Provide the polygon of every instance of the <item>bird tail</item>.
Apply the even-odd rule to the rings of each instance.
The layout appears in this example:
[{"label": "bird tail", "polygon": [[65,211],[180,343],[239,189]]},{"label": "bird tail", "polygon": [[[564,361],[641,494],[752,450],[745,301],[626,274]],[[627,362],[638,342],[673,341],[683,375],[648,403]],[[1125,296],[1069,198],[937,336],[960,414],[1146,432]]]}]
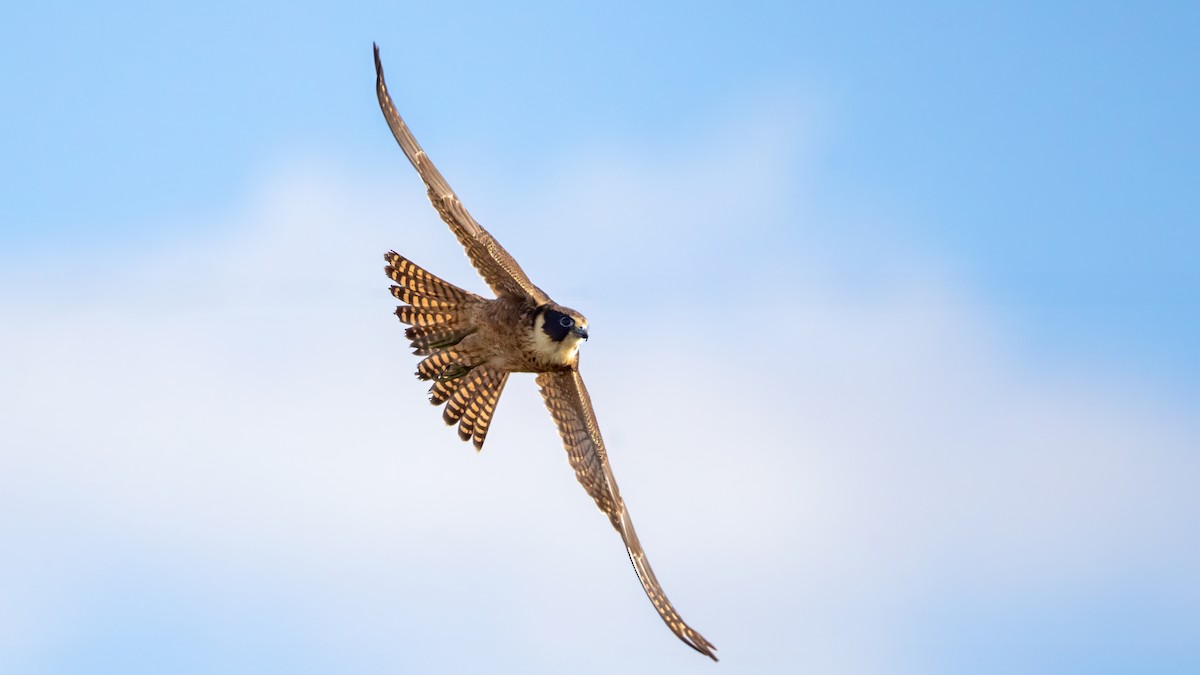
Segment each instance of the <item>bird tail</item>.
[{"label": "bird tail", "polygon": [[418,365],[416,374],[419,379],[431,381],[430,400],[434,405],[446,404],[442,419],[449,425],[458,424],[460,438],[471,441],[481,450],[497,403],[509,373],[474,363],[471,355],[455,348],[476,329],[469,318],[474,312],[468,311],[486,300],[481,297],[457,287],[433,275],[393,251],[385,254],[387,276],[395,282],[389,290],[402,304],[395,311],[400,321],[408,325],[405,334],[416,354],[426,357]]}]

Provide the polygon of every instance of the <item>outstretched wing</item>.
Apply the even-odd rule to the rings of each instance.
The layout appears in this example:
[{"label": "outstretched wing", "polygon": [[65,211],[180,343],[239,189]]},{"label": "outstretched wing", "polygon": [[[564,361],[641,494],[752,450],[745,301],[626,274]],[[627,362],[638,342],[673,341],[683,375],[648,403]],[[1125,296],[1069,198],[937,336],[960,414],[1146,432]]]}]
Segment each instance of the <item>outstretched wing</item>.
[{"label": "outstretched wing", "polygon": [[471,216],[443,177],[420,146],[397,111],[387,90],[377,44],[374,51],[377,80],[376,86],[379,103],[384,116],[399,145],[427,186],[429,199],[465,249],[473,265],[493,291],[499,295],[522,299],[529,298],[539,305],[549,302],[549,297],[531,282],[512,256]]},{"label": "outstretched wing", "polygon": [[543,372],[536,377],[544,400],[558,428],[578,480],[609,519],[624,541],[629,557],[647,595],[662,619],[677,636],[691,647],[715,660],[714,646],[685,623],[666,597],[647,560],[613,476],[588,393],[576,367],[568,371]]}]

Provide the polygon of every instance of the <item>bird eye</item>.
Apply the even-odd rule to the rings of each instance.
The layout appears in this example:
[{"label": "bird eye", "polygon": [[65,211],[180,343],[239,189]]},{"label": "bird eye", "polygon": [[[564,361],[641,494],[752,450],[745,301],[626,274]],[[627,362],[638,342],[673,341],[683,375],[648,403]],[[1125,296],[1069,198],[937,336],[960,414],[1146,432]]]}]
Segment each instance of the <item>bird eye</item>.
[{"label": "bird eye", "polygon": [[570,327],[573,323],[573,319],[564,315],[559,321],[560,326],[565,327]]}]

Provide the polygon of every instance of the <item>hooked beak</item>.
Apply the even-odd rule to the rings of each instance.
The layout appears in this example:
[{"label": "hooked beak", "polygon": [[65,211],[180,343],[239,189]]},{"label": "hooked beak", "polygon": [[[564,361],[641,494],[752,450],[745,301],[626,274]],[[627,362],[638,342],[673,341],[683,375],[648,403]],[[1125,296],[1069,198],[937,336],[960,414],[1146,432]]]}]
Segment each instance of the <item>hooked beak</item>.
[{"label": "hooked beak", "polygon": [[586,341],[588,338],[588,332],[586,328],[582,327],[575,327],[572,332],[579,337]]}]

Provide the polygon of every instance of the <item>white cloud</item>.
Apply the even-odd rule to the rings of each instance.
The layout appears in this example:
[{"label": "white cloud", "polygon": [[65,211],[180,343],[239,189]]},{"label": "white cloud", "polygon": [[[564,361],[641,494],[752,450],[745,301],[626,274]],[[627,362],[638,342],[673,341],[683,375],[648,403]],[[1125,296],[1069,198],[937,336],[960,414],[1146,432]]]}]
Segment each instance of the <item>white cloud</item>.
[{"label": "white cloud", "polygon": [[[254,204],[199,234],[83,264],[77,276],[41,276],[33,292],[5,290],[10,318],[0,337],[9,355],[0,402],[8,412],[0,480],[0,533],[15,552],[0,561],[0,595],[12,614],[0,619],[0,644],[31,671],[114,615],[113,645],[175,612],[195,614],[205,636],[194,649],[227,650],[220,670],[272,669],[269,650],[297,652],[344,670],[601,672],[613,668],[668,672],[696,669],[698,658],[675,641],[646,603],[613,532],[575,483],[529,377],[514,378],[482,455],[457,441],[424,399],[380,274],[382,251],[393,247],[454,282],[480,288],[397,153],[398,170],[386,182],[310,169],[281,175]],[[1006,349],[1004,328],[964,295],[918,274],[896,279],[896,292],[867,302],[807,271],[820,257],[789,224],[787,152],[774,145],[728,142],[682,165],[643,169],[618,158],[563,176],[553,192],[467,201],[544,287],[588,314],[596,333],[583,362],[622,488],[659,576],[686,618],[720,647],[726,672],[933,672],[947,669],[944,639],[937,613],[973,601],[980,632],[1002,600],[1036,615],[1046,595],[1105,599],[1114,587],[1170,600],[1178,611],[1197,612],[1196,522],[1197,424],[1158,399],[1151,384],[1041,375]],[[169,598],[127,617],[93,589]],[[189,653],[146,656],[145,670],[169,670]],[[662,277],[669,293],[636,289]],[[280,623],[259,642],[257,623]]]}]

